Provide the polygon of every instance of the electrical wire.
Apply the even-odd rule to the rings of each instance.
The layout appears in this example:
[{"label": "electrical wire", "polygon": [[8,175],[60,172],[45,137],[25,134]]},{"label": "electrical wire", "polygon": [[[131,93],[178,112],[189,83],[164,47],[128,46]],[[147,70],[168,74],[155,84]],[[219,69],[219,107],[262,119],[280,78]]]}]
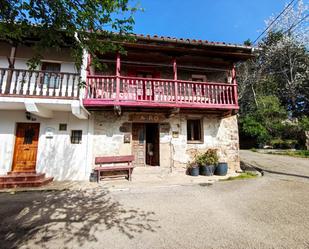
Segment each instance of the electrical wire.
[{"label": "electrical wire", "polygon": [[[280,13],[266,28],[254,41],[252,44],[254,45],[269,29],[279,18],[296,0],[293,0],[280,12]],[[300,0],[297,0],[298,1]]]}]

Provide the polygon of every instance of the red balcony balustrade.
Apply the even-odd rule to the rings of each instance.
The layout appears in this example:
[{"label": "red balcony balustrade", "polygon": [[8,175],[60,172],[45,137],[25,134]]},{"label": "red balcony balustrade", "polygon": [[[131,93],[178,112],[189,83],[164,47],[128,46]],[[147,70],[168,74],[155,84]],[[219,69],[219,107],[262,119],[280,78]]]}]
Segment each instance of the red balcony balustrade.
[{"label": "red balcony balustrade", "polygon": [[84,101],[85,106],[106,106],[110,105],[162,107],[204,108],[238,109],[237,96],[237,84],[206,82],[200,82],[166,79],[129,77],[123,76],[108,76],[90,75],[87,77],[86,94]]}]

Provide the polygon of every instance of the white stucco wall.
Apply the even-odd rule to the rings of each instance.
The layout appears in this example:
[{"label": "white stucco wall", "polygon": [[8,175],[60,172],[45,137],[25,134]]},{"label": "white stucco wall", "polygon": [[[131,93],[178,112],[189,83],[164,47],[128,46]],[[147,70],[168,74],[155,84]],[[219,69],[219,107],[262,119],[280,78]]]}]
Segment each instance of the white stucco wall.
[{"label": "white stucco wall", "polygon": [[[40,128],[38,149],[36,171],[46,173],[47,176],[53,176],[57,180],[88,180],[91,171],[91,167],[89,157],[91,154],[92,145],[90,145],[91,141],[91,133],[93,124],[91,119],[87,120],[81,120],[72,115],[70,112],[55,112],[53,119],[45,119],[37,117],[35,121],[30,121],[26,119],[24,111],[0,111],[0,174],[5,174],[11,170],[15,139],[16,123],[19,122],[31,122],[40,123]],[[82,144],[71,144],[70,139],[71,130],[83,130]],[[54,128],[54,133],[53,138],[46,138],[45,133],[47,128]],[[67,123],[67,131],[59,131],[59,123]]]}]

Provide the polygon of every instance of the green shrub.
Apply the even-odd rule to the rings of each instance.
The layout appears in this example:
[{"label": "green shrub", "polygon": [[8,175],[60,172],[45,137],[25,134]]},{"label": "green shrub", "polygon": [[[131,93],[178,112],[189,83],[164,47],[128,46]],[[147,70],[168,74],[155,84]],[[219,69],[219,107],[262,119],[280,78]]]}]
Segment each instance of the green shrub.
[{"label": "green shrub", "polygon": [[296,144],[297,146],[298,141],[296,140],[289,139],[285,140],[280,139],[282,138],[278,138],[276,139],[272,139],[270,142],[270,144],[273,148],[278,149],[290,149],[295,148]]},{"label": "green shrub", "polygon": [[217,150],[215,149],[208,149],[205,153],[197,155],[195,161],[197,163],[200,165],[213,165],[217,164],[219,159],[218,160]]}]

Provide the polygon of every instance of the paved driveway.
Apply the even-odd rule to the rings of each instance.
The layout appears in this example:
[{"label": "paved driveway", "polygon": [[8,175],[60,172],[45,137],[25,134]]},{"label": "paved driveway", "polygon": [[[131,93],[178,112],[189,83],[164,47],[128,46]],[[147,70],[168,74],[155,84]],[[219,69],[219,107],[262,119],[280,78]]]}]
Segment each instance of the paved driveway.
[{"label": "paved driveway", "polygon": [[[266,173],[264,177],[251,180],[218,182],[211,186],[199,185],[189,186],[145,187],[108,192],[102,185],[95,189],[76,190],[57,192],[34,192],[18,193],[13,195],[0,193],[0,248],[71,248],[136,249],[153,248],[157,249],[216,248],[224,248],[231,249],[236,248],[251,249],[288,248],[309,249],[309,179],[289,175],[289,179],[281,178],[286,176]],[[299,170],[296,174],[303,174]]]},{"label": "paved driveway", "polygon": [[309,182],[309,159],[305,158],[298,158],[280,155],[263,154],[261,153],[253,152],[249,150],[241,150],[240,152],[241,160],[246,163],[256,166],[264,170],[265,173],[270,177],[276,177],[282,179],[286,179],[296,181],[302,181]]}]

